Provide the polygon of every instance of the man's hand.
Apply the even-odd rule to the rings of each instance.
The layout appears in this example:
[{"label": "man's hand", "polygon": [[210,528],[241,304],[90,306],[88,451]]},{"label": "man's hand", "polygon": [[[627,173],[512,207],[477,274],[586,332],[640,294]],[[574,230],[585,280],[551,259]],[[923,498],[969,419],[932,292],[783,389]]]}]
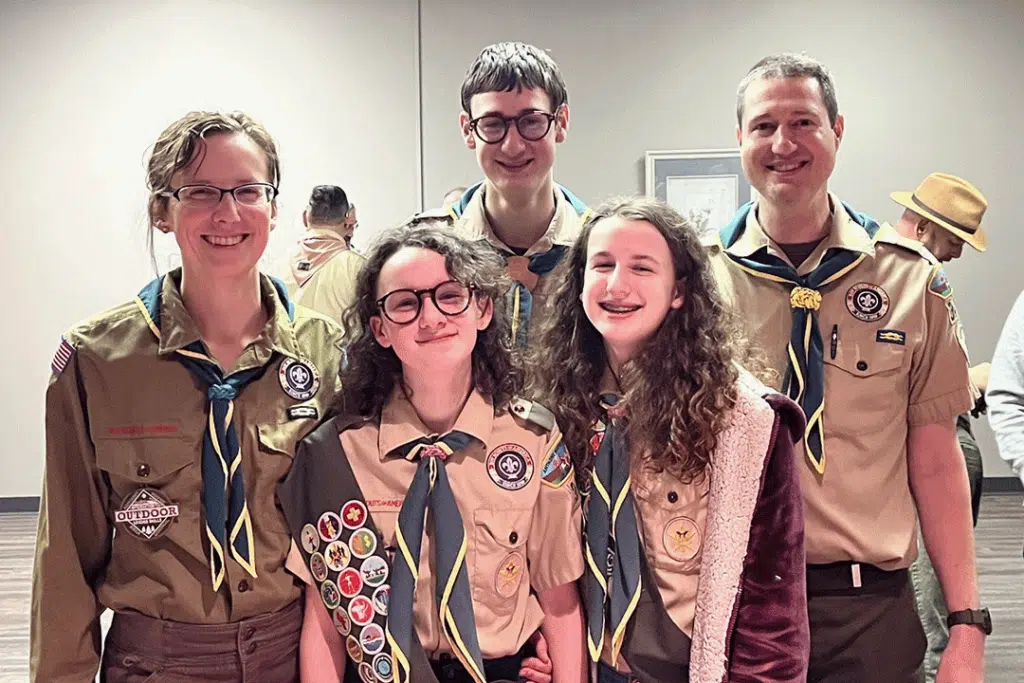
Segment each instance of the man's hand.
[{"label": "man's hand", "polygon": [[535,646],[536,656],[527,658],[522,661],[519,676],[535,683],[551,683],[553,667],[548,652],[547,642],[540,630],[537,630],[531,638],[531,643]]},{"label": "man's hand", "polygon": [[983,362],[973,367],[969,368],[969,374],[971,381],[978,389],[983,394],[987,393],[991,368],[991,363],[987,362]]},{"label": "man's hand", "polygon": [[950,629],[950,638],[946,649],[942,657],[936,678],[936,683],[984,683],[984,634],[979,628],[969,625],[957,625]]}]

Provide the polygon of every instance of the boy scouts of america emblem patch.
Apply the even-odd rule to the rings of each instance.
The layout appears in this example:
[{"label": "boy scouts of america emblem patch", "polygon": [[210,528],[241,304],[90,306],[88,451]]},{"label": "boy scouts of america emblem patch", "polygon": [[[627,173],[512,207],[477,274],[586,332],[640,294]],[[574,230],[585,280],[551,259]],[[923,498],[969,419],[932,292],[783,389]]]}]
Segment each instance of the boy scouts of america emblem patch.
[{"label": "boy scouts of america emblem patch", "polygon": [[304,401],[313,397],[319,389],[320,379],[317,369],[308,361],[301,359],[285,358],[282,362],[279,369],[279,378],[281,386],[287,395],[296,400]]},{"label": "boy scouts of america emblem patch", "polygon": [[501,488],[512,491],[521,489],[531,481],[534,471],[534,462],[527,450],[516,444],[508,443],[499,446],[491,451],[486,460],[486,467],[489,475],[493,482]]},{"label": "boy scouts of america emblem patch", "polygon": [[846,304],[849,312],[857,319],[866,322],[874,322],[884,317],[888,312],[890,305],[890,301],[886,292],[879,286],[867,283],[857,283],[849,289],[846,296]]},{"label": "boy scouts of america emblem patch", "polygon": [[542,479],[545,484],[555,488],[559,488],[572,478],[574,472],[571,459],[563,443],[559,442],[558,446],[552,451],[542,469]]},{"label": "boy scouts of america emblem patch", "polygon": [[114,512],[114,521],[130,534],[142,540],[152,540],[164,534],[170,522],[179,516],[179,506],[170,502],[158,492],[152,489],[143,488],[138,490],[126,499],[120,508]]}]

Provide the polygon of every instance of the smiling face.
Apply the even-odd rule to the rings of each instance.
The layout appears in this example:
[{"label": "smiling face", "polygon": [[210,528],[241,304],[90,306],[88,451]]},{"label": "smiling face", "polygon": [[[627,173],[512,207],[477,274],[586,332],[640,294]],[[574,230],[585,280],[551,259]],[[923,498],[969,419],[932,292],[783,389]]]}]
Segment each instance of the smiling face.
[{"label": "smiling face", "polygon": [[[414,373],[423,376],[451,377],[468,370],[479,332],[487,328],[491,321],[492,311],[490,300],[472,295],[468,307],[460,314],[446,315],[434,304],[429,294],[423,294],[419,315],[411,322],[398,324],[379,313],[370,318],[371,330],[380,346],[393,349],[401,362],[406,376]],[[377,278],[376,295],[378,300],[397,290],[426,290],[453,279],[447,268],[444,256],[434,251],[418,247],[403,247],[394,253],[383,265]]]},{"label": "smiling face", "polygon": [[652,337],[659,328],[670,310],[682,308],[684,298],[683,286],[676,279],[675,268],[668,244],[663,235],[649,222],[612,216],[597,223],[590,234],[587,249],[582,296],[584,311],[591,323],[602,336],[609,358],[619,364],[632,358],[639,347]]},{"label": "smiling face", "polygon": [[753,80],[744,94],[743,118],[737,132],[745,175],[765,200],[778,205],[807,205],[826,193],[828,182],[835,165],[836,154],[843,135],[844,123],[843,116],[838,114],[835,125],[831,125],[821,89],[815,78],[770,78]]},{"label": "smiling face", "polygon": [[[276,201],[258,206],[249,206],[237,203],[227,192],[216,205],[199,207],[170,198],[161,216],[157,216],[157,225],[168,232],[173,232],[181,253],[183,271],[187,279],[190,273],[204,281],[236,278],[253,274],[266,247],[277,215]],[[197,146],[197,150],[188,166],[174,174],[171,186],[175,189],[185,185],[209,185],[221,188],[232,188],[248,183],[270,183],[267,154],[249,137],[241,133],[217,133],[209,136]]]}]

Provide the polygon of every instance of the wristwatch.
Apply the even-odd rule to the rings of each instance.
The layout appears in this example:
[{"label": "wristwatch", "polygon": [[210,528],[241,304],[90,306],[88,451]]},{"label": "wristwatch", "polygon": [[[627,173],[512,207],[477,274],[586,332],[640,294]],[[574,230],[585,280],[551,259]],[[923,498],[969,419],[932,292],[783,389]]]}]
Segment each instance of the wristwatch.
[{"label": "wristwatch", "polygon": [[978,626],[987,635],[992,634],[992,622],[989,610],[986,607],[979,610],[961,610],[950,613],[947,618],[947,624],[950,628],[956,625],[963,624]]}]

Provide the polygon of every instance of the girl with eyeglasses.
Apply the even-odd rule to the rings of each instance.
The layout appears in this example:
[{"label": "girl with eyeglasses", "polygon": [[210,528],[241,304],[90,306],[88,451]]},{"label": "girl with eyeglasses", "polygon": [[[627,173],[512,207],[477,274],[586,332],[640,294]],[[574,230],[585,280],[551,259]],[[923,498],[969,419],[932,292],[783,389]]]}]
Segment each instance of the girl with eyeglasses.
[{"label": "girl with eyeglasses", "polygon": [[[183,266],[153,280],[133,299],[72,328],[60,340],[46,397],[46,465],[34,570],[31,624],[31,681],[92,680],[98,670],[106,683],[164,680],[222,683],[243,680],[298,681],[298,647],[302,621],[301,592],[284,566],[291,540],[275,498],[275,487],[290,469],[296,443],[314,428],[337,390],[341,327],[319,316],[292,306],[281,283],[259,273],[258,264],[277,216],[276,196],[280,173],[276,144],[267,131],[247,115],[193,112],[172,123],[157,139],[148,162],[149,226],[175,237]],[[100,615],[109,608],[114,616],[101,653]]]},{"label": "girl with eyeglasses", "polygon": [[356,304],[345,315],[348,362],[342,373],[343,397],[338,418],[328,421],[301,445],[295,465],[278,492],[296,543],[288,563],[308,584],[302,652],[303,682],[344,680],[387,681],[431,680],[473,682],[517,680],[533,658],[534,633],[544,631],[556,681],[583,681],[582,614],[575,583],[583,571],[580,531],[581,515],[570,462],[550,412],[519,397],[522,373],[513,362],[504,293],[507,286],[500,257],[482,243],[469,243],[436,226],[403,228],[380,237],[358,277]]}]

